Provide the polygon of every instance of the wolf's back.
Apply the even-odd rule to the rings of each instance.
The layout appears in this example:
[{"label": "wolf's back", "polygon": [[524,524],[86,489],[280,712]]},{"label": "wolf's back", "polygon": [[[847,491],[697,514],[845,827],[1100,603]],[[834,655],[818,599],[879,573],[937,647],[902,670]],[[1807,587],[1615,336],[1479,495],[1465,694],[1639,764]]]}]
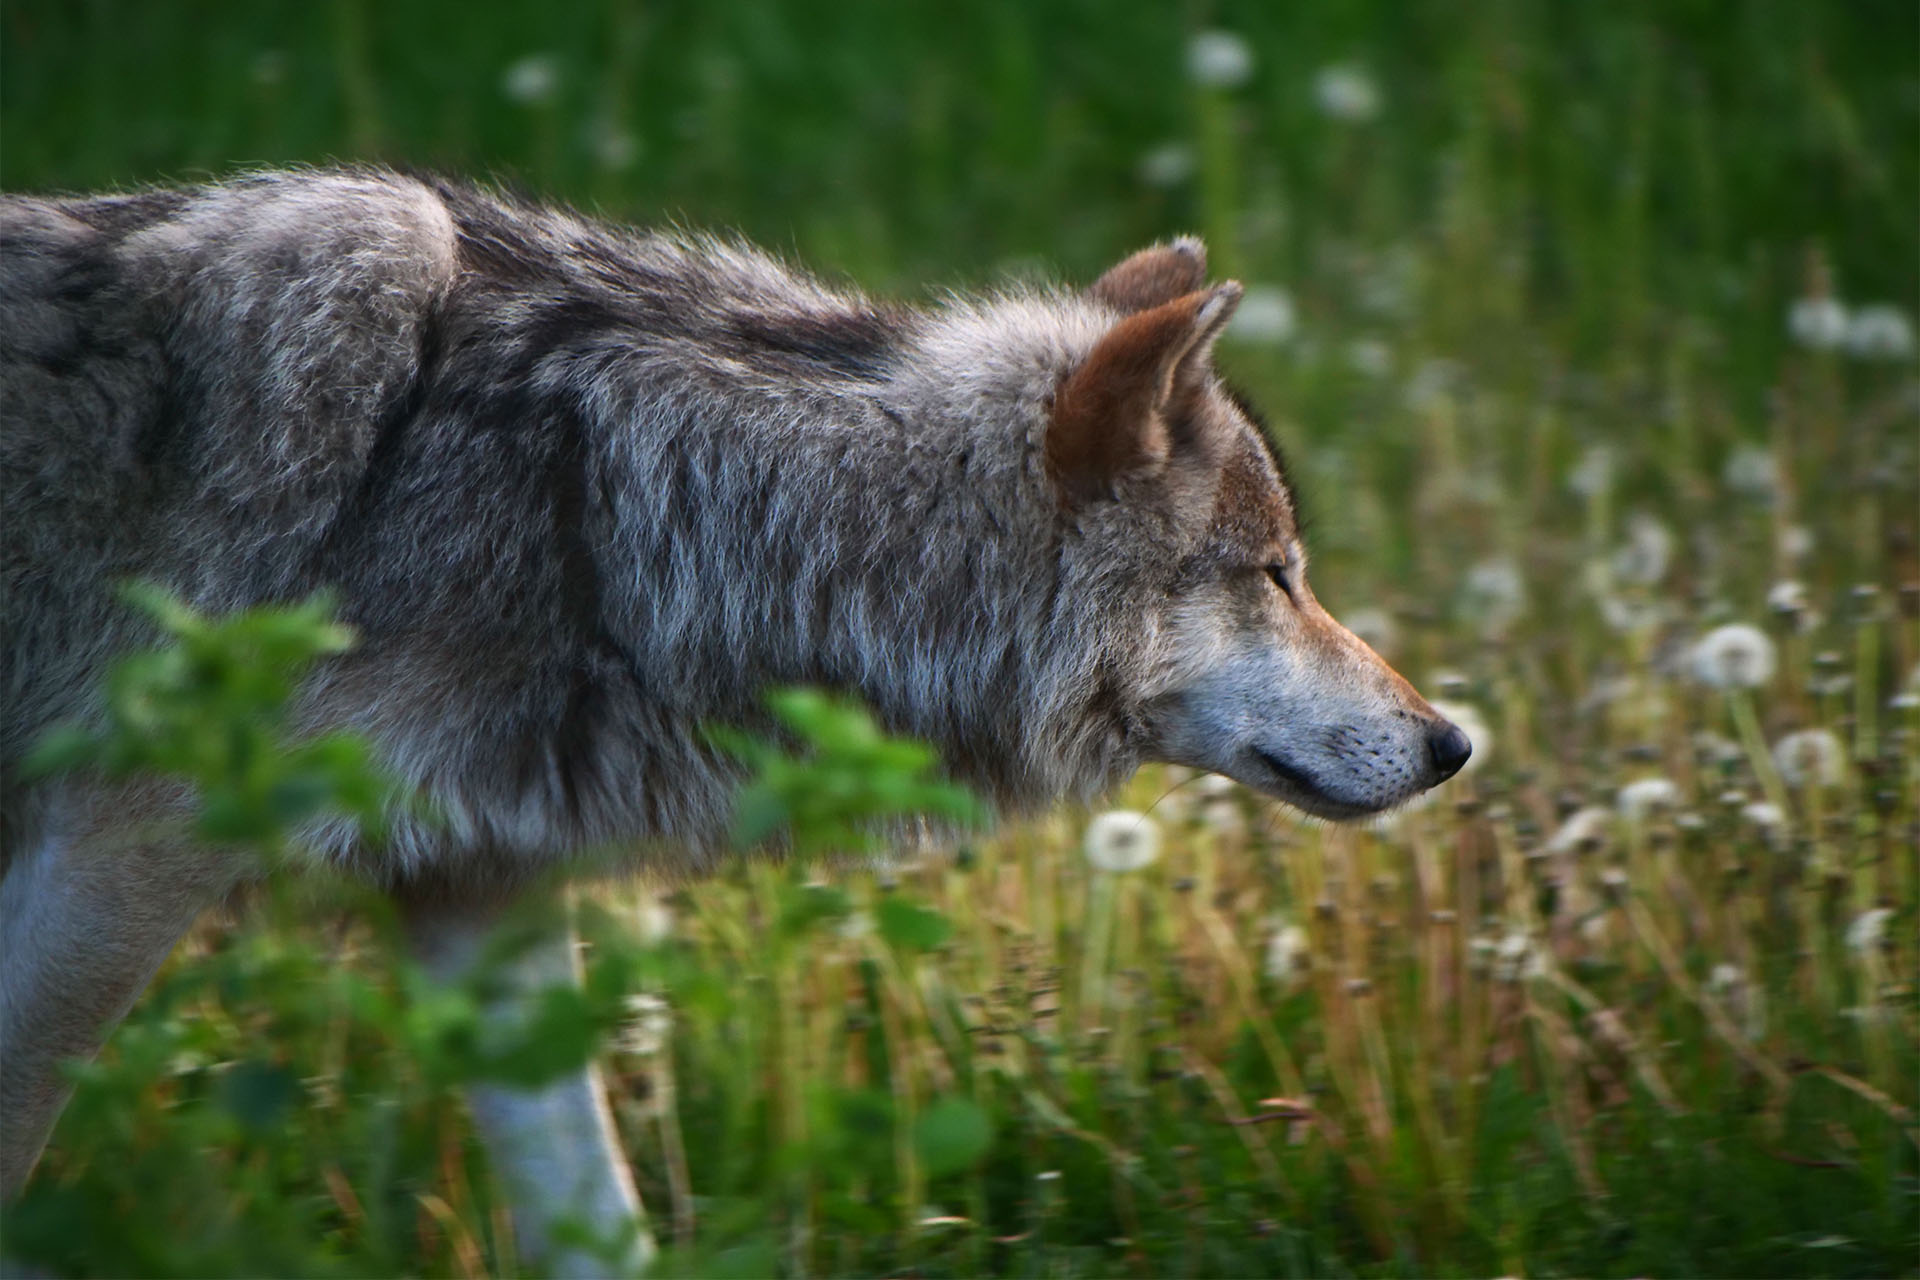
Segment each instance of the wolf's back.
[{"label": "wolf's back", "polygon": [[0,590],[4,590],[0,680],[6,699],[0,757],[12,760],[50,720],[74,714],[107,660],[136,638],[111,596],[111,583],[129,576],[156,579],[207,608],[224,609],[299,591],[318,542],[363,474],[380,422],[418,374],[426,313],[453,274],[453,230],[443,206],[421,184],[389,174],[276,175],[203,189],[68,200],[0,196]]}]

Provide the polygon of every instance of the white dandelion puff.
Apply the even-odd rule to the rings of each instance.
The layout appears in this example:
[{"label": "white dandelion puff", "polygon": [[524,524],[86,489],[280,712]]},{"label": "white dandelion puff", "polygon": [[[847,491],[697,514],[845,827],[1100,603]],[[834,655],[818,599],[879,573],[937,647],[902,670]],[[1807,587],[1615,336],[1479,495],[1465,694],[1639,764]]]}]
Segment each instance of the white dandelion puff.
[{"label": "white dandelion puff", "polygon": [[1695,643],[1690,655],[1693,674],[1701,684],[1720,689],[1756,688],[1766,684],[1773,676],[1776,666],[1776,651],[1772,640],[1757,628],[1747,624],[1727,624],[1714,629]]},{"label": "white dandelion puff", "polygon": [[1779,469],[1771,450],[1755,445],[1743,445],[1732,452],[1723,466],[1722,481],[1730,491],[1760,501],[1771,501],[1777,494],[1782,484]]},{"label": "white dandelion puff", "polygon": [[1786,823],[1785,815],[1777,805],[1763,801],[1753,801],[1743,804],[1740,812],[1743,819],[1770,837],[1784,834]]},{"label": "white dandelion puff", "polygon": [[1774,613],[1791,616],[1803,613],[1808,605],[1807,591],[1803,583],[1792,579],[1782,579],[1769,586],[1766,598],[1767,607]]},{"label": "white dandelion puff", "polygon": [[[1195,172],[1197,164],[1193,149],[1184,143],[1170,142],[1152,148],[1140,156],[1135,173],[1144,185],[1161,188],[1172,188],[1187,182]],[[1240,311],[1245,309],[1245,298]]]},{"label": "white dandelion puff", "polygon": [[1407,383],[1403,401],[1409,410],[1416,412],[1431,412],[1442,408],[1455,399],[1466,379],[1464,367],[1459,362],[1444,358],[1431,358],[1421,362]]},{"label": "white dandelion puff", "polygon": [[588,130],[587,145],[599,167],[608,172],[620,172],[631,168],[640,155],[640,144],[635,136],[621,129],[614,122],[602,120]]},{"label": "white dandelion puff", "polygon": [[634,916],[637,936],[644,945],[657,945],[671,938],[674,930],[674,918],[672,910],[655,894],[649,893],[636,906]]},{"label": "white dandelion puff", "polygon": [[1848,948],[1856,952],[1865,953],[1877,950],[1883,943],[1888,925],[1894,914],[1891,908],[1877,907],[1863,912],[1849,923],[1845,935],[1845,941]]},{"label": "white dandelion puff", "polygon": [[1232,779],[1221,774],[1209,772],[1202,774],[1192,782],[1192,789],[1204,799],[1230,799],[1238,793],[1239,785]]},{"label": "white dandelion puff", "polygon": [[1605,493],[1611,488],[1614,466],[1613,452],[1605,446],[1594,446],[1587,449],[1569,473],[1567,479],[1568,488],[1580,497],[1593,498]]},{"label": "white dandelion puff", "polygon": [[1658,584],[1665,577],[1670,564],[1673,547],[1673,536],[1665,524],[1650,515],[1638,514],[1629,521],[1627,542],[1614,554],[1613,568],[1617,577],[1626,582],[1649,586]]},{"label": "white dandelion puff", "polygon": [[1549,853],[1564,855],[1595,851],[1605,846],[1611,837],[1613,822],[1613,812],[1607,808],[1596,804],[1580,808],[1566,818],[1550,839],[1546,847]]},{"label": "white dandelion puff", "polygon": [[1122,874],[1137,871],[1151,865],[1158,856],[1159,833],[1157,825],[1143,814],[1131,811],[1115,810],[1100,814],[1089,823],[1084,840],[1084,854],[1095,869],[1112,874]]},{"label": "white dandelion puff", "polygon": [[1526,933],[1518,930],[1509,930],[1495,945],[1492,957],[1492,971],[1497,980],[1509,983],[1543,976],[1546,971],[1545,960]]},{"label": "white dandelion puff", "polygon": [[1349,343],[1346,349],[1346,356],[1349,367],[1355,372],[1369,378],[1383,378],[1392,371],[1392,353],[1387,344],[1377,338],[1360,338]]},{"label": "white dandelion puff", "polygon": [[1465,606],[1484,634],[1496,634],[1505,631],[1525,613],[1527,599],[1526,585],[1519,565],[1509,558],[1497,557],[1476,563],[1468,571],[1462,587]]},{"label": "white dandelion puff", "polygon": [[1695,733],[1692,741],[1696,757],[1702,764],[1724,768],[1730,767],[1744,758],[1744,751],[1736,741],[1710,730],[1702,730]]},{"label": "white dandelion puff", "polygon": [[1917,664],[1909,673],[1901,690],[1889,701],[1889,706],[1897,710],[1910,710],[1920,706],[1920,664]]},{"label": "white dandelion puff", "polygon": [[551,54],[539,53],[521,58],[510,65],[502,76],[501,90],[509,100],[525,105],[544,104],[552,99],[558,87],[558,65]]},{"label": "white dandelion puff", "polygon": [[1380,112],[1381,96],[1376,83],[1366,71],[1354,64],[1338,64],[1323,68],[1317,73],[1314,83],[1314,98],[1321,111],[1331,118],[1352,123],[1361,123],[1374,119]]},{"label": "white dandelion puff", "polygon": [[1302,972],[1307,966],[1310,953],[1310,945],[1307,932],[1298,925],[1287,923],[1276,929],[1269,939],[1265,955],[1265,972],[1268,977],[1290,989],[1298,983]]},{"label": "white dandelion puff", "polygon": [[1915,337],[1912,324],[1904,312],[1890,304],[1874,304],[1859,308],[1847,319],[1844,344],[1849,354],[1859,359],[1895,362],[1907,360],[1915,350]]},{"label": "white dandelion puff", "polygon": [[1829,730],[1816,728],[1787,734],[1775,743],[1772,752],[1776,767],[1784,780],[1793,787],[1816,786],[1825,788],[1837,786],[1845,776],[1846,753],[1838,737]]},{"label": "white dandelion puff", "polygon": [[1196,83],[1208,88],[1236,88],[1250,81],[1254,68],[1254,58],[1251,47],[1244,38],[1231,32],[1216,29],[1199,32],[1190,41],[1187,52],[1187,66],[1189,74]]},{"label": "white dandelion puff", "polygon": [[1814,550],[1815,542],[1812,532],[1806,526],[1795,524],[1781,528],[1777,540],[1778,550],[1782,557],[1791,562],[1798,562],[1803,560]]},{"label": "white dandelion puff", "polygon": [[1680,789],[1671,779],[1664,777],[1646,777],[1622,786],[1616,797],[1616,805],[1619,812],[1631,822],[1641,823],[1658,813],[1678,809],[1682,799]]},{"label": "white dandelion puff", "polygon": [[1229,340],[1254,345],[1282,345],[1293,337],[1298,329],[1297,315],[1292,298],[1284,289],[1269,285],[1257,285],[1247,289],[1224,334]]},{"label": "white dandelion puff", "polygon": [[636,993],[626,998],[622,1023],[615,1041],[621,1051],[634,1056],[647,1057],[656,1055],[664,1048],[672,1026],[671,1008],[661,997],[648,993]]},{"label": "white dandelion puff", "polygon": [[1790,336],[1801,345],[1816,350],[1834,350],[1846,343],[1849,332],[1849,318],[1845,307],[1833,297],[1810,297],[1797,300],[1788,309],[1787,326]]}]

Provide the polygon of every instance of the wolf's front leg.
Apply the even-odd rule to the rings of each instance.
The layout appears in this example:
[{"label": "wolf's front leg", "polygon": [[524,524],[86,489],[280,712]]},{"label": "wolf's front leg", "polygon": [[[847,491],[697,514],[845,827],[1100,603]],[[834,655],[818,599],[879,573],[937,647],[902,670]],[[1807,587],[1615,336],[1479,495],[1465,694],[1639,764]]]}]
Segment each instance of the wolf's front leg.
[{"label": "wolf's front leg", "polygon": [[[519,1251],[524,1259],[539,1260],[544,1273],[566,1278],[637,1274],[649,1264],[655,1251],[626,1161],[618,1148],[600,1071],[592,1063],[538,1088],[524,1089],[491,1083],[471,1084],[466,1091],[474,1122],[511,1207]],[[431,976],[444,983],[462,980],[479,963],[498,917],[494,909],[451,906],[441,902],[402,901],[402,912],[416,953]],[[482,1019],[518,1026],[547,987],[580,982],[578,951],[570,920],[519,953],[504,973],[500,992],[481,1008]],[[596,1242],[622,1242],[623,1254],[614,1260],[570,1241],[556,1228],[566,1222]]]},{"label": "wolf's front leg", "polygon": [[23,1186],[72,1088],[67,1066],[90,1059],[132,1005],[175,944],[203,910],[217,902],[241,876],[247,864],[230,853],[212,850],[182,835],[180,796],[156,784],[76,789],[58,798],[32,845],[12,853],[0,883],[0,1201],[11,1201]]}]

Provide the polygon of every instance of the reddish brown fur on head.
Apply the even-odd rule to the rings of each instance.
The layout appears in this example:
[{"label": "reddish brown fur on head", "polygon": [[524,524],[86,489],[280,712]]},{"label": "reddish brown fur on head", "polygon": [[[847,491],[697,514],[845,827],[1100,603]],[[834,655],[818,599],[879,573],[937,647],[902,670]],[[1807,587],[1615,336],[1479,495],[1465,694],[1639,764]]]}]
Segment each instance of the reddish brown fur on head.
[{"label": "reddish brown fur on head", "polygon": [[[1237,282],[1228,282],[1207,290],[1191,292],[1126,317],[1102,338],[1085,360],[1065,379],[1056,397],[1046,443],[1047,467],[1064,502],[1074,506],[1107,495],[1122,477],[1153,472],[1166,461],[1170,447],[1171,419],[1204,388],[1211,345],[1229,319],[1244,290]],[[1113,271],[1121,272],[1136,260],[1131,258]]]}]

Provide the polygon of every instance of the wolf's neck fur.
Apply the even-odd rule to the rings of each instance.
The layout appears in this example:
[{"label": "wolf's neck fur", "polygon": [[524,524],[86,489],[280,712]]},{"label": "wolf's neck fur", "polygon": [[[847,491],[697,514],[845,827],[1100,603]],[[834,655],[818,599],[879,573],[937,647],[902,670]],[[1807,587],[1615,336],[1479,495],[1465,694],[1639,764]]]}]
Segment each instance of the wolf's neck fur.
[{"label": "wolf's neck fur", "polygon": [[[1110,785],[1136,764],[1125,738],[1125,707],[1099,704],[1116,683],[1103,633],[1122,631],[1076,583],[1062,554],[1060,516],[1040,463],[1040,437],[1051,392],[1078,344],[1097,338],[1098,317],[1066,301],[1031,295],[892,317],[884,343],[864,345],[858,360],[836,358],[830,336],[873,314],[862,299],[837,297],[812,313],[823,342],[798,371],[790,347],[741,345],[715,361],[709,344],[672,344],[608,356],[621,375],[590,384],[626,386],[630,401],[589,410],[590,489],[624,496],[595,515],[608,523],[599,583],[604,615],[650,699],[701,719],[751,716],[758,692],[778,684],[809,683],[858,691],[893,728],[932,740],[957,772],[1004,806],[1021,807]],[[779,330],[783,318],[758,309],[772,289],[742,299],[730,331]]]}]

